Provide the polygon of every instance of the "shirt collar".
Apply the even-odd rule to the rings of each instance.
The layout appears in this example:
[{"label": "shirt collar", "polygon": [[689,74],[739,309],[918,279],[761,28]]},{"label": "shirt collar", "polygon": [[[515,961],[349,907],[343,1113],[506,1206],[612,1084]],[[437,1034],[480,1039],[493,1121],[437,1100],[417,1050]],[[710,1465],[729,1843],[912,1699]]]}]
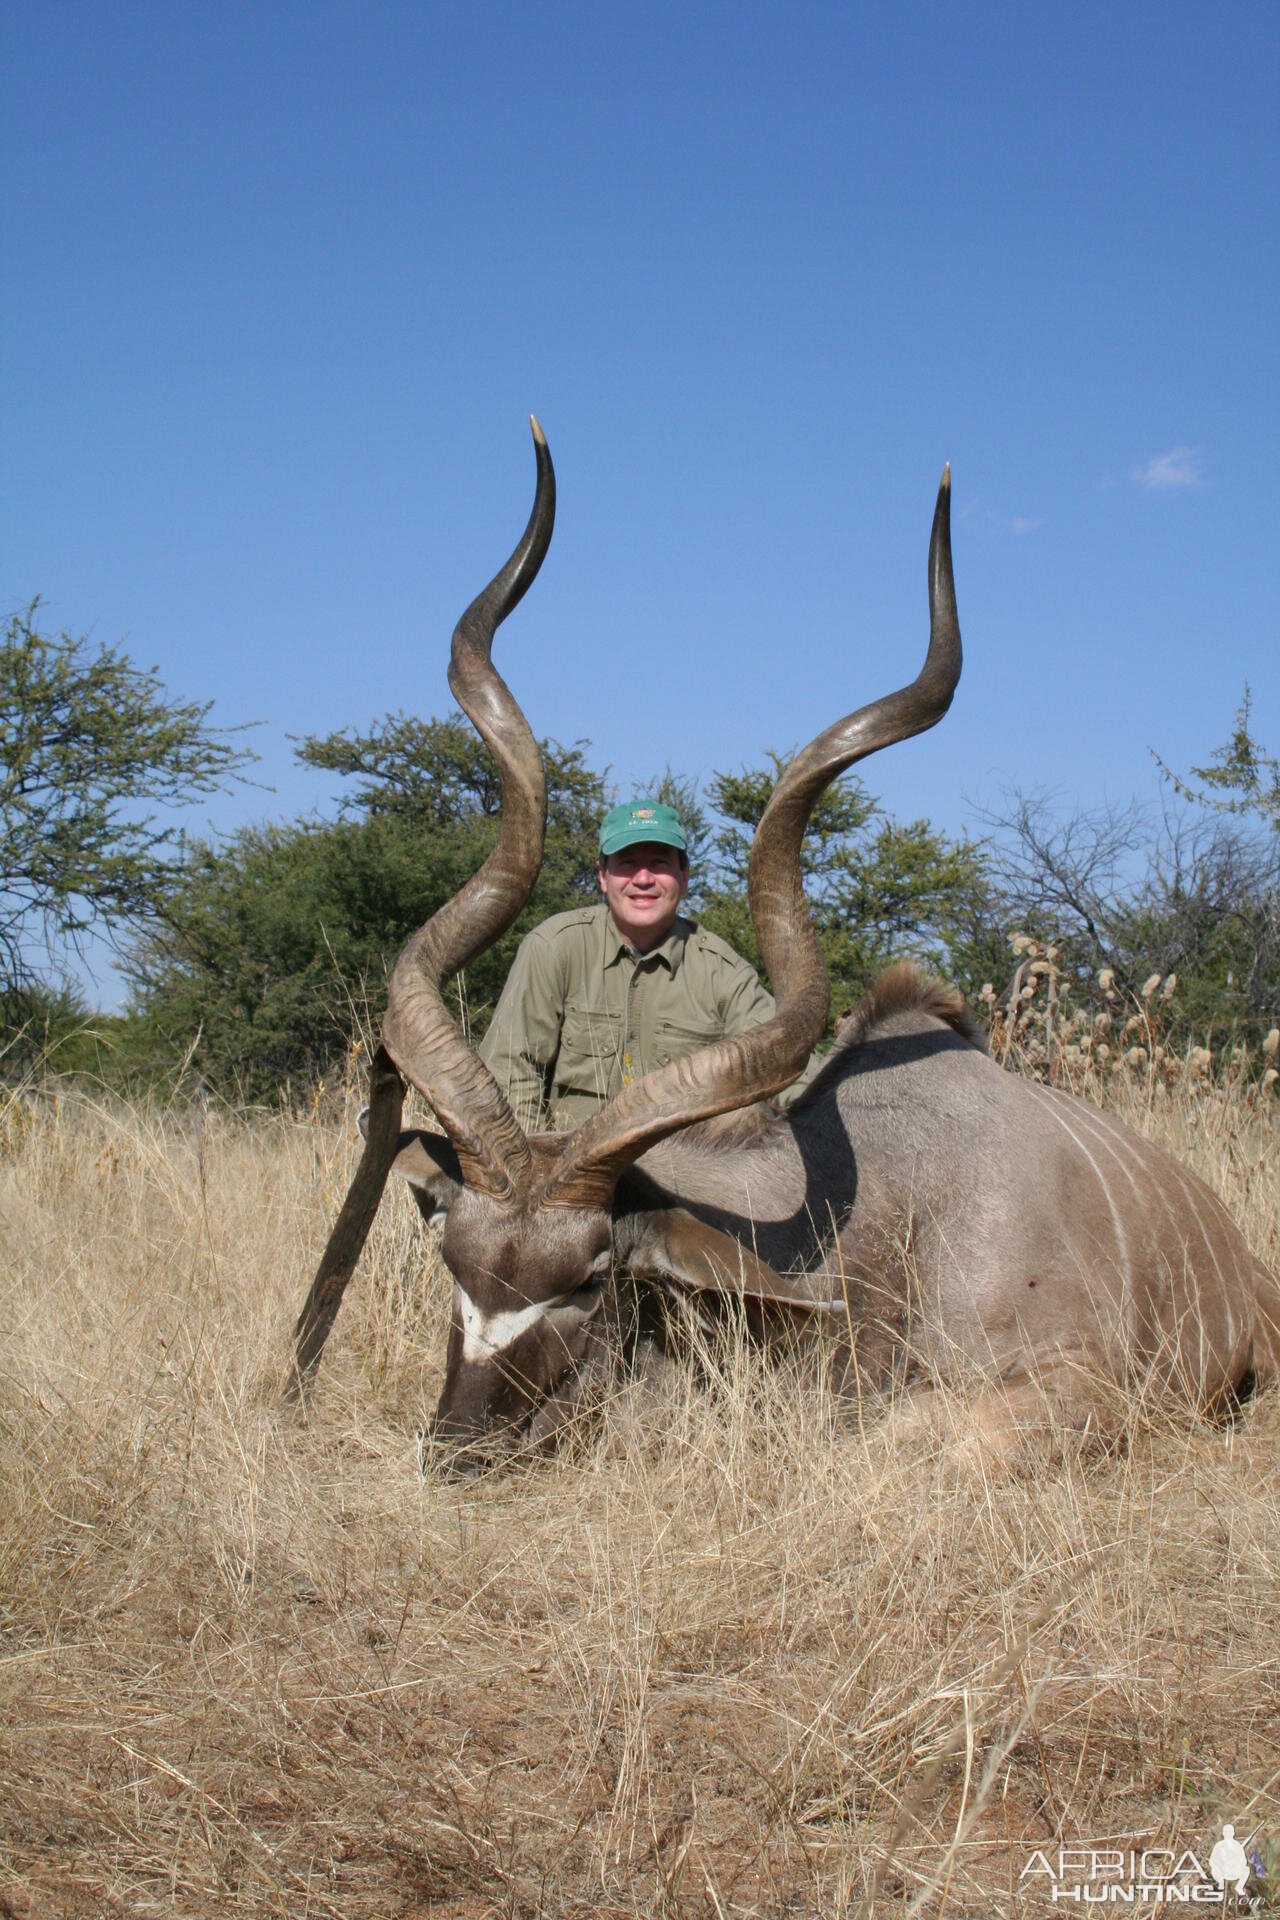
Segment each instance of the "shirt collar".
[{"label": "shirt collar", "polygon": [[694,930],[694,924],[679,915],[662,942],[642,955],[636,954],[619,931],[606,905],[603,910],[605,921],[605,951],[604,964],[607,969],[627,956],[641,963],[656,960],[661,962],[674,977],[679,971],[689,937]]}]

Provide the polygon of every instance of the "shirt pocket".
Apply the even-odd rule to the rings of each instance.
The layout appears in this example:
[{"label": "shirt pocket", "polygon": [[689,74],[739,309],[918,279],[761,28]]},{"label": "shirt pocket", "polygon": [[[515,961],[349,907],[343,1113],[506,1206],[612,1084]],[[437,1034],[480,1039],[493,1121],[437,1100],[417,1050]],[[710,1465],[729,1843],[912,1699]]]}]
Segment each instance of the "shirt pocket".
[{"label": "shirt pocket", "polygon": [[683,1021],[660,1020],[655,1023],[653,1043],[654,1065],[660,1067],[696,1052],[706,1045],[723,1038],[723,1029],[720,1025],[694,1024],[687,1018]]},{"label": "shirt pocket", "polygon": [[565,1008],[554,1078],[556,1088],[601,1099],[621,1085],[621,1054],[622,1022],[620,1014],[570,1004]]}]

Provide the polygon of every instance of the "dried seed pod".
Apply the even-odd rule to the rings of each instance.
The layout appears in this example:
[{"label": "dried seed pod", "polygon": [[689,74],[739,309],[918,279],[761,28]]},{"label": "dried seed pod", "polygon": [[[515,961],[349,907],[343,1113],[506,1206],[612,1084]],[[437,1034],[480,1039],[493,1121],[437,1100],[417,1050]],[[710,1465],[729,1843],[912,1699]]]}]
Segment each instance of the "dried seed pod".
[{"label": "dried seed pod", "polygon": [[1158,973],[1152,973],[1144,983],[1141,989],[1141,997],[1145,1000],[1149,1000],[1161,984],[1162,976]]}]

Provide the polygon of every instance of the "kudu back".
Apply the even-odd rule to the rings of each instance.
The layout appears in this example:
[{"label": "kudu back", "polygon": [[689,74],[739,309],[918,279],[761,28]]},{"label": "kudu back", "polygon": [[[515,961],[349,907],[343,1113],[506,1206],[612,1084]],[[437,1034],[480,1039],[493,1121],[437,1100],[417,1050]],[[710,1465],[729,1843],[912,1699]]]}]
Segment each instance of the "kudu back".
[{"label": "kudu back", "polygon": [[[873,752],[934,725],[948,709],[962,666],[949,537],[950,470],[940,485],[928,554],[929,646],[918,677],[825,729],[784,770],[753,839],[749,907],[777,1009],[770,1021],[642,1077],[571,1134],[527,1134],[443,1003],[441,984],[500,937],[527,902],[541,862],[546,810],[542,763],[527,721],[490,659],[495,631],[531,585],[551,540],[556,490],[549,448],[535,419],[536,494],[528,526],[511,557],[454,630],[449,684],[497,761],[503,794],[498,843],[477,874],[409,940],[392,975],[381,1043],[374,1057],[363,1154],[295,1330],[293,1392],[306,1390],[391,1171],[408,1178],[425,1217],[445,1216],[441,1253],[453,1279],[453,1312],[436,1433],[465,1462],[552,1437],[638,1325],[661,1323],[646,1308],[666,1296],[712,1308],[731,1300],[764,1332],[822,1328],[838,1378],[860,1388],[941,1381],[976,1368],[1008,1421],[1033,1407],[1080,1425],[1099,1411],[1099,1390],[1141,1381],[1210,1411],[1275,1375],[1280,1358],[1280,1290],[1218,1201],[1194,1175],[1094,1106],[1007,1074],[989,1058],[955,994],[904,965],[891,969],[845,1029],[806,1094],[783,1116],[766,1102],[797,1077],[826,1022],[830,986],[803,895],[799,847],[814,804],[836,776]],[[443,1132],[401,1128],[406,1081],[429,1101]]]}]

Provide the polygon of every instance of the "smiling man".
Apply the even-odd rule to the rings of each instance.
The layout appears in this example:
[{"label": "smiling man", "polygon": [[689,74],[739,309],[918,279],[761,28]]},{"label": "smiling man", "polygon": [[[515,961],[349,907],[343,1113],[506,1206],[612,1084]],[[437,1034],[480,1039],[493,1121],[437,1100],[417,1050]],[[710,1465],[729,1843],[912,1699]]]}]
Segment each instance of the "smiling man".
[{"label": "smiling man", "polygon": [[[690,880],[685,831],[674,808],[643,797],[614,807],[601,822],[597,876],[604,903],[553,916],[523,939],[480,1052],[525,1127],[579,1125],[631,1080],[720,1038],[744,1031],[771,1017],[775,1004],[751,967],[728,944],[679,913]],[[794,1097],[803,1081],[780,1098]]]}]

